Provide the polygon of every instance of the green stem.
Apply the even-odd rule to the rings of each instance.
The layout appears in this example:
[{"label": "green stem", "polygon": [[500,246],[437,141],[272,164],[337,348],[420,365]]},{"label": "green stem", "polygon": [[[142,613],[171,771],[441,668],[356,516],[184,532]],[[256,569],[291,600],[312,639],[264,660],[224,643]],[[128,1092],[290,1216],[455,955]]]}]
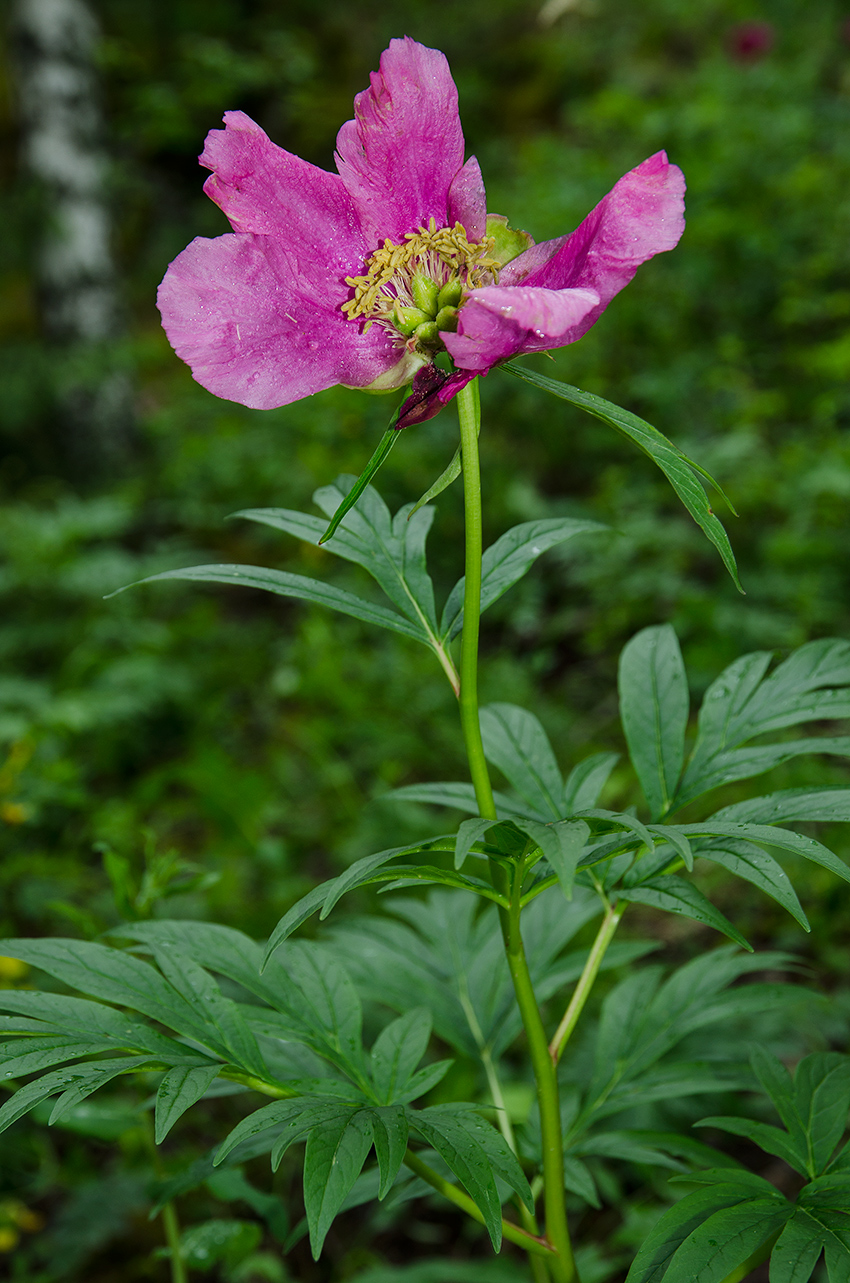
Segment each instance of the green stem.
[{"label": "green stem", "polygon": [[[510,910],[500,909],[500,918],[509,968],[528,1041],[536,1083],[541,1119],[546,1237],[556,1251],[547,1261],[555,1283],[578,1283],[568,1230],[564,1193],[563,1151],[556,1067],[549,1054],[548,1042],[530,976],[519,926],[522,869],[515,877]],[[465,574],[463,626],[460,669],[460,714],[470,772],[481,817],[496,820],[497,816],[480,730],[477,683],[483,537],[479,452],[480,404],[476,378],[458,396],[465,511]],[[509,889],[506,871],[491,863],[491,875],[497,890],[503,893]]]},{"label": "green stem", "polygon": [[[416,1154],[408,1149],[404,1159],[405,1165],[429,1185],[479,1223],[485,1224],[484,1217],[476,1203],[457,1186],[442,1177]],[[551,1260],[554,1259],[554,1248],[543,1239],[532,1235],[510,1222],[502,1219],[502,1231],[504,1238],[524,1248],[530,1253],[543,1255]]]},{"label": "green stem", "polygon": [[[186,1267],[181,1255],[180,1230],[177,1214],[173,1202],[169,1200],[162,1206],[160,1214],[162,1219],[166,1242],[170,1255],[170,1267],[171,1283],[187,1283],[188,1275]],[[164,1173],[149,1114],[145,1113],[143,1127],[146,1144],[151,1154],[155,1172],[161,1180]]]},{"label": "green stem", "polygon": [[180,1232],[176,1211],[172,1202],[167,1202],[162,1209],[162,1217],[166,1240],[170,1253],[171,1275],[171,1283],[187,1283],[187,1272],[181,1255]]},{"label": "green stem", "polygon": [[460,668],[460,716],[471,776],[480,813],[483,818],[496,819],[497,815],[480,730],[478,702],[478,657],[483,539],[483,530],[478,439],[480,423],[480,405],[477,377],[459,392],[457,399],[459,417],[464,486],[465,522],[465,572],[464,605]]},{"label": "green stem", "polygon": [[573,1256],[566,1214],[564,1185],[563,1142],[556,1066],[550,1055],[547,1037],[531,980],[520,929],[520,899],[523,869],[519,868],[516,873],[506,940],[506,954],[526,1035],[536,1082],[541,1125],[543,1192],[546,1234],[559,1255],[550,1261],[550,1270],[557,1283],[577,1283],[577,1273]]},{"label": "green stem", "polygon": [[557,1065],[570,1038],[593,986],[608,947],[626,908],[625,901],[621,907],[608,907],[588,957],[569,1004],[550,1044],[549,1053],[553,1063]]}]

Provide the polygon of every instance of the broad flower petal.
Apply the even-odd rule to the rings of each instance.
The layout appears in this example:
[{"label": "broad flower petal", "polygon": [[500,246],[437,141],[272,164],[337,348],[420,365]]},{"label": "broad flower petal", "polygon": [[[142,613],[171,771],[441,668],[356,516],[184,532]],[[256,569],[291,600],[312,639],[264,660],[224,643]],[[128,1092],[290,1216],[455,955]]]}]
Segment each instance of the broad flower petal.
[{"label": "broad flower petal", "polygon": [[456,365],[463,370],[486,371],[497,363],[515,356],[562,346],[577,337],[583,321],[600,303],[599,295],[594,290],[490,286],[473,291],[460,309],[457,333],[446,333],[441,336]]},{"label": "broad flower petal", "polygon": [[216,395],[257,409],[277,408],[339,383],[366,387],[397,364],[400,354],[386,334],[376,325],[366,335],[348,322],[338,307],[339,289],[325,296],[300,274],[296,260],[280,237],[231,234],[212,240],[197,238],[173,261],[159,289],[158,302],[166,332],[177,354],[189,365],[196,380]]},{"label": "broad flower petal", "polygon": [[684,229],[684,176],[678,167],[669,163],[666,153],[661,150],[624,175],[574,232],[565,237],[531,247],[504,268],[499,280],[502,286],[538,286],[551,289],[586,288],[597,291],[600,304],[585,317],[578,331],[568,341],[573,342],[589,329],[614,296],[632,279],[638,267],[656,254],[676,247]]},{"label": "broad flower petal", "polygon": [[486,195],[481,170],[477,160],[473,155],[455,176],[449,189],[448,200],[447,221],[450,226],[459,221],[465,229],[469,242],[481,242],[486,234]]},{"label": "broad flower petal", "polygon": [[342,277],[355,269],[370,248],[364,237],[356,209],[341,177],[318,168],[275,145],[252,119],[241,112],[227,112],[224,116],[225,130],[210,130],[199,162],[213,172],[204,185],[204,193],[222,209],[236,232],[281,236],[302,261],[312,257],[316,265],[328,260],[343,273],[338,283],[342,288]]},{"label": "broad flower petal", "polygon": [[392,40],[380,60],[380,71],[371,75],[371,87],[355,97],[355,119],[342,126],[337,139],[337,164],[339,172],[376,244],[387,238],[396,243],[434,218],[438,227],[446,226],[448,190],[464,159],[464,142],[459,118],[457,92],[445,56],[406,37]]}]

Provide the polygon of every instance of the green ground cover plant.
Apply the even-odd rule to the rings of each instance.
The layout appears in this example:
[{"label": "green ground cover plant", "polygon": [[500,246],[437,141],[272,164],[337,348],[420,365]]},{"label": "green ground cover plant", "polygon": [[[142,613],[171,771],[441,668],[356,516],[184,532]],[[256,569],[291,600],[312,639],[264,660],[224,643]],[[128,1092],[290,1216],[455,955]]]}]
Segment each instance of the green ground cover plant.
[{"label": "green ground cover plant", "polygon": [[[16,447],[19,479],[4,519],[16,613],[5,623],[7,762],[3,777],[9,933],[72,935],[60,982],[99,1002],[134,1010],[126,990],[94,992],[68,959],[87,946],[138,961],[179,1007],[173,984],[191,973],[217,1016],[210,1027],[171,1026],[153,1009],[138,1008],[161,1059],[141,1064],[150,1043],[129,1049],[141,1077],[116,1081],[92,1099],[79,1079],[48,1133],[46,1104],[9,1132],[10,1197],[37,1203],[55,1180],[56,1153],[73,1190],[48,1230],[27,1231],[23,1204],[8,1211],[16,1278],[109,1270],[109,1236],[131,1218],[135,1261],[163,1243],[158,1223],[145,1228],[154,1175],[147,1118],[162,1131],[215,1068],[216,1085],[167,1135],[161,1177],[173,1252],[179,1199],[183,1269],[222,1277],[348,1277],[367,1279],[524,1277],[514,1246],[489,1259],[445,1207],[445,1181],[458,1189],[441,1145],[490,1146],[498,1200],[508,1170],[498,1135],[532,1178],[544,1146],[505,970],[491,987],[501,944],[485,861],[525,862],[519,889],[525,935],[546,937],[555,952],[528,965],[551,1032],[571,1038],[569,1082],[561,1084],[565,1168],[572,1223],[580,1222],[579,1270],[585,1281],[669,1262],[669,1279],[693,1277],[694,1259],[678,1245],[723,1211],[746,1246],[746,1216],[771,1225],[777,1271],[843,1267],[830,1235],[841,1224],[841,1157],[819,1157],[812,1119],[777,1111],[792,1138],[780,1154],[811,1192],[728,1172],[742,1163],[766,1172],[750,1149],[720,1149],[722,1123],[759,1144],[771,1115],[743,1093],[768,1085],[765,1067],[748,1064],[755,1039],[826,1084],[823,1100],[847,1120],[841,1063],[823,1047],[845,1047],[842,995],[818,1009],[799,982],[788,953],[761,953],[759,974],[740,953],[712,949],[713,1015],[704,1027],[669,1012],[678,987],[700,989],[688,958],[713,938],[677,934],[654,911],[815,958],[820,976],[842,969],[843,645],[806,642],[842,631],[841,40],[836,14],[789,14],[770,56],[740,64],[707,30],[718,16],[706,7],[685,31],[660,12],[655,19],[624,23],[619,13],[569,17],[550,55],[562,78],[581,58],[602,66],[602,46],[623,83],[570,81],[570,135],[551,125],[562,81],[546,89],[542,36],[528,34],[525,57],[541,59],[532,141],[523,141],[500,180],[497,208],[518,208],[517,221],[557,235],[629,164],[660,144],[689,170],[696,265],[663,260],[639,305],[626,294],[568,357],[523,364],[529,383],[496,374],[483,382],[487,571],[509,567],[499,595],[497,572],[483,642],[483,752],[504,781],[490,819],[475,800],[451,725],[452,692],[426,649],[452,656],[451,635],[458,623],[460,509],[453,489],[439,496],[430,573],[447,608],[430,629],[403,607],[392,551],[370,569],[397,587],[382,607],[339,543],[364,511],[388,513],[413,503],[448,461],[457,441],[449,412],[405,434],[378,478],[389,510],[371,489],[320,553],[321,516],[300,513],[313,484],[345,495],[387,419],[383,405],[366,407],[345,392],[267,415],[214,403],[173,374],[151,343],[142,370],[152,401],[146,471],[114,487],[112,495],[72,497]],[[282,918],[281,939],[307,909],[326,914],[316,945],[283,943],[273,963],[347,972],[364,1007],[364,1043],[351,1042],[348,1069],[318,1049],[334,1014],[283,1010],[223,966],[238,941],[179,941],[183,956],[169,974],[166,918],[218,921],[247,932],[237,947],[249,951]],[[736,548],[748,599],[727,588],[650,467],[601,425],[581,416],[574,383],[630,405],[718,473],[745,519],[735,525]],[[300,1204],[300,1150],[281,1146],[275,1196],[269,1193],[267,1136],[211,1165],[210,1149],[257,1099],[246,1088],[309,1083],[356,1159],[367,1139],[376,1147],[363,1175],[343,1194],[341,1228],[309,1264],[336,1196],[317,1208],[315,1190],[327,1188],[318,1140],[309,1159],[314,1194]],[[403,637],[370,640],[354,610],[346,618],[215,592],[146,589],[102,604],[102,594],[190,562],[253,564],[284,557],[270,573],[319,585],[327,605],[355,595]],[[443,1184],[442,1205],[418,1172],[400,1180],[379,1204],[375,1192],[393,1173],[375,1110],[405,1126]],[[423,1096],[379,1082],[384,1047],[407,1037],[411,1057],[425,1036],[427,1007],[437,1038],[427,1053]],[[420,1207],[438,1230],[453,1226],[448,1262],[409,1264],[422,1242],[404,1243],[400,1226]],[[268,1063],[279,1037],[254,1031],[262,1068],[238,1019],[286,1021],[293,1059]],[[446,967],[444,941],[476,939],[469,989]],[[748,714],[720,735],[709,693],[737,691]],[[370,887],[435,880],[444,890],[374,901]],[[379,993],[361,963],[363,931],[383,976],[398,975],[397,990]],[[498,1218],[486,1180],[467,1194],[498,1237]],[[39,1029],[57,1055],[79,1046],[70,1027]],[[13,1003],[31,993],[34,975],[7,964]],[[97,1162],[117,1154],[109,1199],[93,1185]],[[544,398],[540,383],[569,381],[574,410]],[[626,1057],[625,1087],[597,1079],[612,1054]],[[621,728],[610,692],[614,656],[622,651]],[[304,125],[328,87],[306,74]],[[689,1127],[706,1116],[714,1129],[710,1159]],[[243,512],[219,534],[219,516],[249,503],[295,505]],[[786,235],[766,231],[765,197],[776,202]],[[452,1141],[416,1131],[435,1109]],[[648,1220],[674,1197],[697,1184],[647,1236]],[[640,1041],[672,1019],[655,1060]],[[798,193],[813,190],[830,214],[822,225]],[[357,868],[363,852],[390,846],[387,863]],[[683,663],[665,617],[683,640],[694,703],[687,697]],[[330,41],[338,14],[301,43]],[[579,981],[577,1005],[558,1009],[564,987]],[[524,550],[552,541],[531,574]],[[712,103],[730,130],[698,122]],[[195,212],[169,226],[174,251]],[[661,974],[649,949],[672,941]],[[766,891],[777,909],[758,910],[751,887]],[[770,771],[752,798],[740,781]],[[199,1043],[195,1064],[166,1061]],[[593,1101],[612,1090],[620,1118]],[[746,131],[759,140],[754,184]],[[524,472],[516,469],[514,433],[522,431]],[[56,978],[48,952],[28,962]],[[478,1106],[468,1126],[450,1102]],[[357,928],[357,913],[377,905],[378,917]],[[451,834],[421,843],[431,825]],[[623,1035],[624,1012],[642,1028]],[[292,445],[281,481],[281,442]]]}]

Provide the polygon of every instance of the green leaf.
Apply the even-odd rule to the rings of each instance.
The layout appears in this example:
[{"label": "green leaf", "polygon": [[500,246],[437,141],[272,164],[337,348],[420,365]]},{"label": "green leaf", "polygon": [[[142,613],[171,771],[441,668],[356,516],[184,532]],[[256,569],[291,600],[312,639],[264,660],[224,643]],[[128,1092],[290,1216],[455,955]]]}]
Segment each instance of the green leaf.
[{"label": "green leaf", "polygon": [[182,1234],[180,1244],[180,1257],[191,1270],[209,1274],[222,1262],[231,1267],[235,1267],[257,1247],[262,1236],[262,1228],[254,1222],[226,1219],[214,1219],[191,1227]]},{"label": "green leaf", "polygon": [[537,374],[510,361],[501,368],[521,379],[577,406],[606,423],[635,444],[661,469],[690,514],[719,552],[722,560],[736,585],[741,590],[735,559],[726,532],[710,506],[704,488],[693,472],[701,473],[722,496],[722,491],[717,482],[654,427],[634,414],[593,394]]},{"label": "green leaf", "polygon": [[66,1036],[56,1039],[43,1036],[38,1037],[33,1051],[33,1040],[17,1038],[3,1044],[0,1053],[0,1079],[7,1080],[25,1076],[61,1064],[70,1062],[85,1056],[98,1054],[114,1050],[113,1042],[86,1042],[74,1037]]},{"label": "green leaf", "polygon": [[332,537],[339,525],[350,510],[357,502],[387,457],[399,436],[394,424],[398,416],[397,411],[363,471],[333,515],[331,522],[319,542],[324,543]]},{"label": "green leaf", "polygon": [[49,1122],[55,1122],[68,1108],[118,1075],[147,1067],[152,1058],[143,1056],[113,1058],[106,1062],[73,1066],[49,1073],[20,1088],[0,1107],[0,1133],[48,1097],[62,1093]]},{"label": "green leaf", "polygon": [[[295,1143],[316,1120],[350,1107],[341,1106],[339,1101],[322,1098],[297,1097],[292,1099],[275,1101],[255,1111],[242,1120],[228,1135],[215,1151],[213,1157],[213,1166],[218,1167],[234,1149],[274,1129],[279,1137],[291,1135],[290,1143]],[[254,1153],[263,1153],[262,1148],[257,1148]]]},{"label": "green leaf", "polygon": [[699,856],[721,865],[737,876],[758,887],[784,907],[808,933],[810,925],[789,878],[777,861],[760,847],[748,842],[727,839],[701,845],[698,852]]},{"label": "green leaf", "polygon": [[313,1127],[307,1138],[304,1166],[304,1198],[313,1259],[318,1260],[327,1233],[343,1201],[359,1175],[372,1144],[373,1126],[370,1110],[362,1109]]},{"label": "green leaf", "polygon": [[[446,807],[467,812],[477,816],[479,809],[473,785],[463,782],[446,782],[409,785],[383,793],[380,800],[391,800],[417,802]],[[494,789],[493,794],[498,816],[502,819],[525,814],[527,808]]]},{"label": "green leaf", "polygon": [[721,674],[706,692],[699,716],[697,740],[675,803],[679,807],[717,785],[757,774],[802,753],[850,754],[849,737],[798,740],[752,748],[740,747],[753,737],[808,721],[850,716],[850,645],[843,641],[828,640],[809,643],[798,649],[768,677],[764,677],[772,657],[765,651],[740,657]]},{"label": "green leaf", "polygon": [[431,1035],[432,1019],[429,1010],[423,1006],[409,1011],[384,1028],[374,1043],[370,1056],[372,1080],[379,1100],[390,1105],[398,1099],[425,1053]]},{"label": "green leaf", "polygon": [[565,1154],[563,1159],[564,1169],[564,1184],[566,1189],[582,1198],[592,1207],[599,1209],[601,1205],[593,1176],[586,1164],[573,1154]]},{"label": "green leaf", "polygon": [[850,1057],[834,1053],[815,1053],[804,1058],[797,1066],[794,1079],[794,1106],[807,1137],[809,1150],[809,1175],[815,1177],[822,1173],[845,1129],[850,1108]]},{"label": "green leaf", "polygon": [[[404,506],[392,521],[389,511],[377,492],[369,489],[331,540],[323,545],[329,551],[366,569],[398,609],[416,624],[422,624],[434,635],[437,629],[433,587],[425,563],[425,541],[434,517],[434,509],[428,509],[412,521],[409,516],[410,505]],[[316,546],[326,525],[321,519],[289,509],[249,509],[232,514],[294,535]],[[355,478],[343,475],[332,485],[316,491],[316,502],[331,513],[344,501]]]},{"label": "green leaf", "polygon": [[850,868],[830,850],[814,839],[800,835],[792,831],[768,825],[721,822],[711,819],[704,822],[677,826],[679,832],[690,836],[727,837],[746,840],[783,849],[803,857],[825,868],[844,880],[850,882]]},{"label": "green leaf", "polygon": [[70,986],[99,999],[137,1010],[185,1035],[203,1038],[209,1031],[203,1020],[154,968],[127,953],[94,942],[55,938],[54,939],[10,940],[0,942],[0,952],[39,968]]},{"label": "green leaf", "polygon": [[774,1053],[756,1044],[751,1050],[750,1059],[754,1072],[765,1092],[770,1098],[785,1127],[798,1143],[804,1139],[804,1132],[794,1104],[792,1080],[786,1068]]},{"label": "green leaf", "polygon": [[[322,884],[293,906],[278,923],[270,937],[262,959],[261,970],[265,971],[272,957],[298,927],[317,910],[321,908],[321,918],[326,918],[341,897],[348,892],[368,882],[374,872],[400,856],[434,848],[428,843],[416,843],[385,850],[355,861],[343,874]],[[442,839],[433,839],[436,843]]]},{"label": "green leaf", "polygon": [[652,834],[668,844],[679,854],[688,871],[693,871],[694,859],[692,848],[686,836],[674,826],[664,825],[649,825],[649,830]]},{"label": "green leaf", "polygon": [[739,1136],[743,1136],[752,1141],[766,1152],[781,1158],[804,1177],[807,1173],[806,1153],[798,1148],[787,1133],[771,1125],[743,1118],[722,1116],[710,1116],[696,1122],[693,1126],[712,1127]]},{"label": "green leaf", "polygon": [[448,465],[435,481],[413,506],[411,516],[421,508],[439,495],[461,475],[462,469],[460,446],[458,447]]},{"label": "green leaf", "polygon": [[670,624],[644,629],[629,641],[620,656],[619,671],[620,714],[632,762],[654,821],[664,815],[670,808],[682,770],[689,705],[687,681],[678,641]]},{"label": "green leaf", "polygon": [[611,811],[603,808],[589,808],[577,813],[577,817],[602,820],[626,831],[635,834],[651,853],[655,851],[655,841],[652,831],[638,819],[629,814]]},{"label": "green leaf", "polygon": [[409,1129],[406,1113],[404,1107],[399,1104],[372,1108],[373,1140],[380,1173],[380,1184],[377,1197],[382,1200],[391,1189],[399,1173],[407,1148]]},{"label": "green leaf", "polygon": [[596,806],[601,792],[619,758],[619,754],[607,752],[592,755],[573,768],[565,783],[564,789],[563,812],[568,818],[573,812]]},{"label": "green leaf", "polygon": [[[609,528],[597,522],[563,518],[552,518],[523,523],[509,530],[484,552],[482,562],[481,609],[482,613],[526,574],[539,556],[553,547],[579,534],[602,531]],[[463,625],[463,604],[465,581],[463,576],[454,586],[445,605],[440,624],[440,636],[451,639],[458,635]]]},{"label": "green leaf", "polygon": [[794,1214],[794,1207],[777,1192],[775,1196],[756,1198],[717,1211],[693,1231],[677,1251],[664,1277],[665,1283],[722,1283],[732,1271],[770,1241]]},{"label": "green leaf", "polygon": [[624,888],[619,892],[620,898],[632,902],[643,903],[662,910],[691,918],[700,923],[712,927],[725,935],[752,953],[752,947],[727,918],[692,884],[674,875],[668,875],[661,878],[651,879],[636,887]]},{"label": "green leaf", "polygon": [[770,1261],[770,1283],[807,1283],[821,1254],[824,1244],[824,1235],[820,1226],[802,1210],[798,1210],[784,1228],[772,1250]]},{"label": "green leaf", "polygon": [[694,1231],[720,1210],[737,1206],[743,1201],[741,1185],[727,1182],[694,1191],[665,1212],[650,1232],[637,1254],[628,1273],[626,1283],[661,1283],[662,1278],[669,1283],[668,1270],[679,1249]]},{"label": "green leaf", "polygon": [[328,607],[361,620],[390,630],[430,645],[428,634],[423,627],[380,605],[372,603],[349,592],[307,577],[257,566],[217,564],[192,567],[164,572],[146,577],[109,594],[107,599],[141,584],[163,581],[182,581],[250,587]]},{"label": "green leaf", "polygon": [[552,824],[544,824],[538,821],[526,820],[515,820],[516,825],[537,844],[556,875],[566,901],[572,900],[574,879],[577,866],[585,847],[590,830],[585,821],[562,821]]},{"label": "green leaf", "polygon": [[492,1164],[476,1138],[468,1131],[459,1118],[457,1107],[433,1107],[418,1111],[408,1110],[409,1127],[418,1134],[436,1151],[465,1188],[482,1213],[494,1250],[499,1251],[502,1237],[501,1206],[495,1183]]},{"label": "green leaf", "polygon": [[513,704],[498,703],[481,708],[480,719],[485,753],[489,761],[499,769],[536,813],[535,818],[561,819],[563,787],[560,771],[545,732],[535,716]]},{"label": "green leaf", "polygon": [[204,1014],[217,1035],[212,1039],[208,1033],[202,1041],[233,1061],[236,1065],[261,1078],[269,1078],[269,1072],[261,1056],[254,1036],[242,1017],[236,1004],[222,995],[219,987],[206,971],[181,950],[164,941],[153,946],[155,960],[166,977],[187,1003]]},{"label": "green leaf", "polygon": [[769,824],[788,822],[850,822],[850,789],[834,788],[816,790],[796,788],[778,791],[763,797],[750,798],[723,808],[713,815],[712,819],[734,822]]},{"label": "green leaf", "polygon": [[205,1066],[176,1066],[166,1072],[157,1091],[155,1114],[155,1142],[159,1144],[183,1114],[203,1096],[218,1075],[221,1065],[214,1064]]},{"label": "green leaf", "polygon": [[456,839],[454,854],[454,866],[456,870],[461,869],[472,846],[496,825],[496,821],[491,819],[473,818],[462,822],[459,827]]}]

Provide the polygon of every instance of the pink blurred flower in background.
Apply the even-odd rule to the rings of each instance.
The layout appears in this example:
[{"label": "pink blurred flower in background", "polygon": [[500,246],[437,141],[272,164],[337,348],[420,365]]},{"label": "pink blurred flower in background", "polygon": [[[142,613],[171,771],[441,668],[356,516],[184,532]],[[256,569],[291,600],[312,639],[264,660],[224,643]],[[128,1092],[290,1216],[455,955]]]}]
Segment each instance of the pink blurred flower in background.
[{"label": "pink blurred flower in background", "polygon": [[731,29],[728,38],[728,46],[733,56],[739,61],[752,62],[758,61],[772,50],[775,38],[774,26],[767,21],[750,21],[738,24]]},{"label": "pink blurred flower in background", "polygon": [[414,386],[398,418],[399,427],[431,417],[473,377],[512,357],[563,346],[582,337],[643,261],[676,245],[683,231],[684,178],[660,151],[626,174],[573,233],[538,245],[499,215],[487,215],[481,171],[474,156],[466,161],[454,82],[444,55],[405,38],[391,41],[368,88],[355,99],[355,119],[344,124],[337,138],[337,173],[325,172],[278,147],[242,112],[227,112],[224,130],[210,131],[200,162],[213,172],[203,189],[226,213],[234,232],[213,239],[197,238],[169,265],[157,299],[169,339],[198,382],[217,395],[256,408],[276,408],[337,384],[374,391]]}]

